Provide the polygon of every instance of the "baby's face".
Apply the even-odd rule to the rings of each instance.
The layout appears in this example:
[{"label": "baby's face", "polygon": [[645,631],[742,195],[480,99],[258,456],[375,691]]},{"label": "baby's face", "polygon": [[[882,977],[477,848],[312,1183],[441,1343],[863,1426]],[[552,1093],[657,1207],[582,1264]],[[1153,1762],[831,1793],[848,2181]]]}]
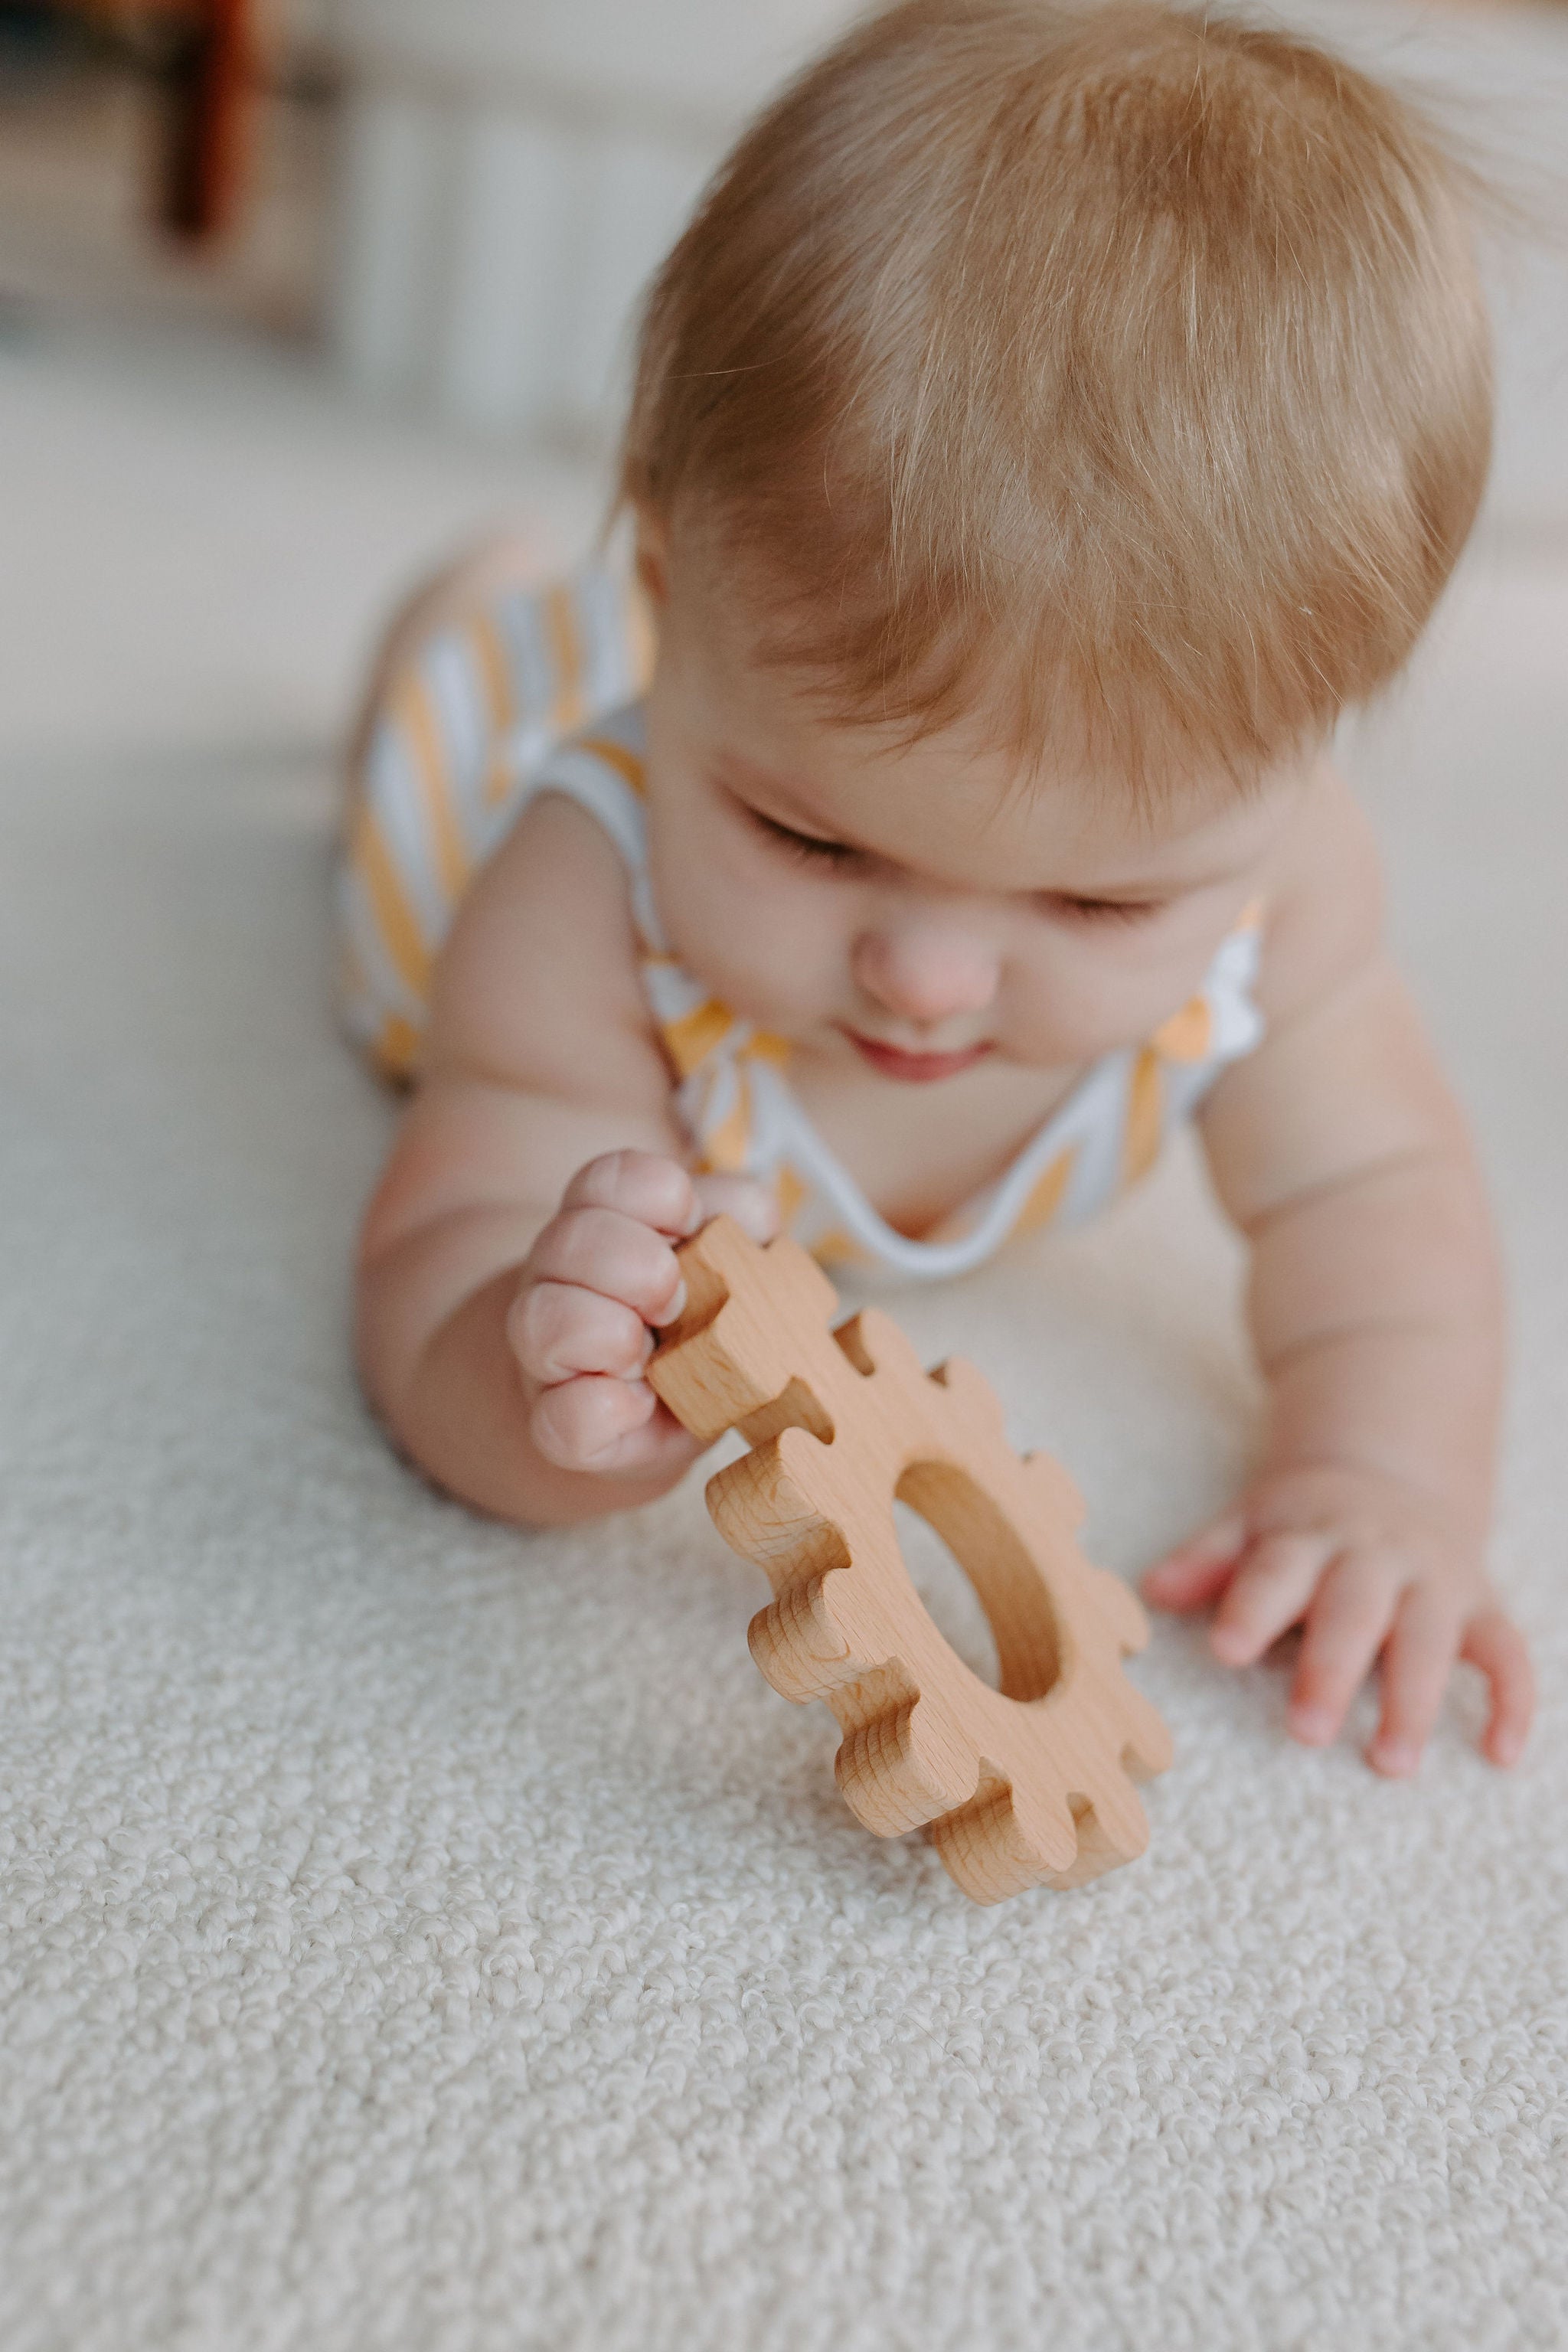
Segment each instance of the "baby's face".
[{"label": "baby's face", "polygon": [[810,1053],[916,1084],[940,1080],[990,1056],[1040,1069],[1064,1069],[1146,1035],[1193,994],[1219,943],[1249,901],[1266,892],[1309,785],[1310,762],[1293,762],[1245,798],[1226,782],[1185,786],[1164,807],[1144,814],[1123,784],[1043,757],[1032,765],[995,748],[969,719],[910,743],[889,730],[828,719],[788,672],[757,660],[742,614],[675,594],[661,609],[659,662],[647,705],[650,860],[655,898],[677,959],[733,1010]]}]

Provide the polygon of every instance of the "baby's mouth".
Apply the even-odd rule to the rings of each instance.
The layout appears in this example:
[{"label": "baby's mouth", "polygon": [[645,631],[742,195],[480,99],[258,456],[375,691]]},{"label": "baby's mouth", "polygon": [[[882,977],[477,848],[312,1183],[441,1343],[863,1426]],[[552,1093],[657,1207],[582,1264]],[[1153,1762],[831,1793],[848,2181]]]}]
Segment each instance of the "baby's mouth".
[{"label": "baby's mouth", "polygon": [[841,1032],[871,1066],[883,1075],[910,1083],[930,1083],[958,1075],[981,1061],[994,1049],[991,1040],[953,1053],[911,1052],[869,1037],[840,1024]]}]

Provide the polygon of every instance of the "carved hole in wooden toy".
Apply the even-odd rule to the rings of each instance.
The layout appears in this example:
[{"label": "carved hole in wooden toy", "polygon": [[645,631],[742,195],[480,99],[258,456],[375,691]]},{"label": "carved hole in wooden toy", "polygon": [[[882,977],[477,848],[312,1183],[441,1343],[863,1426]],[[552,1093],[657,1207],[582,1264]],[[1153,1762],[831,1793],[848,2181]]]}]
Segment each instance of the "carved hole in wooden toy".
[{"label": "carved hole in wooden toy", "polygon": [[[895,1501],[915,1513],[942,1539],[971,1585],[989,1627],[994,1648],[996,1672],[981,1675],[1008,1697],[1026,1702],[1042,1698],[1058,1681],[1063,1660],[1055,1612],[1033,1559],[1001,1508],[967,1473],[946,1462],[922,1462],[909,1466],[897,1484]],[[951,1644],[977,1673],[982,1672],[942,1626]]]},{"label": "carved hole in wooden toy", "polygon": [[937,1528],[910,1505],[896,1497],[894,1505],[894,1525],[900,1549],[912,1584],[943,1640],[966,1666],[993,1689],[1000,1687],[1000,1669],[995,1637],[975,1586]]}]

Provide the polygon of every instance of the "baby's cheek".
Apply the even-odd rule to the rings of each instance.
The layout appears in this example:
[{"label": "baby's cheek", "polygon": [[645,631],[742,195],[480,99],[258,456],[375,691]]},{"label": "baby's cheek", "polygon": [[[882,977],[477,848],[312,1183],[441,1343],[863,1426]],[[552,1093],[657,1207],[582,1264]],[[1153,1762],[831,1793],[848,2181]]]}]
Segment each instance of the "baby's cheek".
[{"label": "baby's cheek", "polygon": [[1113,1050],[1142,1042],[1187,1003],[1199,987],[1208,959],[1189,954],[1152,954],[1144,942],[1090,933],[1077,940],[1070,934],[1055,938],[1009,969],[1005,1045],[1016,1059],[1047,1067],[1081,1064]]},{"label": "baby's cheek", "polygon": [[[1005,1044],[1016,1059],[1048,1067],[1088,1062],[1143,1033],[1150,992],[1110,955],[1072,951],[1069,944],[1038,955],[1009,972]],[[1152,1016],[1156,1024],[1169,1005]]]},{"label": "baby's cheek", "polygon": [[725,873],[718,866],[693,860],[676,869],[658,894],[658,905],[673,953],[688,971],[737,1013],[765,1026],[830,1014],[839,1010],[839,978],[847,961],[841,932],[815,894],[758,885],[753,877]]},{"label": "baby's cheek", "polygon": [[842,1016],[846,1007],[845,957],[832,931],[796,921],[772,921],[760,915],[729,927],[715,946],[723,959],[715,989],[740,1013],[762,1025],[787,1031],[802,1024]]}]

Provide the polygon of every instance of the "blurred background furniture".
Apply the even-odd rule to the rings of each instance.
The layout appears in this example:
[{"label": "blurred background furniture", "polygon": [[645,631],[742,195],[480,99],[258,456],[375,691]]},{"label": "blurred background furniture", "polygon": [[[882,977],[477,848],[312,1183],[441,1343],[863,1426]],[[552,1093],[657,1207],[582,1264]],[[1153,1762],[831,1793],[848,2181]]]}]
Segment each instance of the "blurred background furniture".
[{"label": "blurred background furniture", "polygon": [[346,91],[338,262],[331,301],[331,334],[351,380],[381,394],[409,398],[465,425],[600,434],[616,400],[617,358],[634,299],[740,122],[773,81],[853,13],[843,0],[333,0],[329,23]]},{"label": "blurred background furniture", "polygon": [[161,210],[167,226],[199,238],[220,233],[231,221],[241,193],[256,75],[251,49],[257,34],[255,0],[150,0],[157,14],[170,20],[175,34]]},{"label": "blurred background furniture", "polygon": [[165,227],[196,239],[210,238],[230,226],[238,202],[258,78],[258,0],[5,0],[0,21],[10,41],[47,51],[53,35],[80,30],[101,49],[114,50],[157,79],[163,92],[163,130],[151,197],[152,208]]},{"label": "blurred background furniture", "polygon": [[0,309],[11,321],[62,312],[152,324],[202,318],[313,339],[321,312],[322,266],[332,210],[333,68],[321,35],[325,0],[0,0]]}]

